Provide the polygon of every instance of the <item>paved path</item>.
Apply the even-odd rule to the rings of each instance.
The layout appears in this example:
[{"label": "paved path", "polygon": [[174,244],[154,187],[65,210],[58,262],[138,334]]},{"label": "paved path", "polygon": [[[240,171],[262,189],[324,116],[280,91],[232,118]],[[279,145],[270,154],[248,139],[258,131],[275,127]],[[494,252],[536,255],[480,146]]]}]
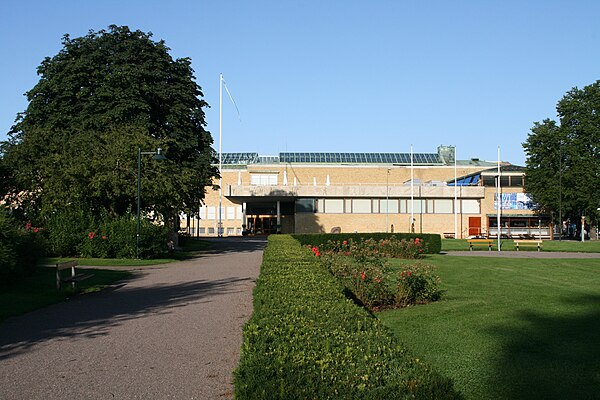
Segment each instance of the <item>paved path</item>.
[{"label": "paved path", "polygon": [[134,278],[99,293],[75,297],[70,300],[0,323],[0,399],[232,399],[232,372],[237,365],[242,338],[241,328],[252,312],[252,291],[261,263],[265,239],[240,238],[215,240],[215,250],[192,260],[136,271]]}]

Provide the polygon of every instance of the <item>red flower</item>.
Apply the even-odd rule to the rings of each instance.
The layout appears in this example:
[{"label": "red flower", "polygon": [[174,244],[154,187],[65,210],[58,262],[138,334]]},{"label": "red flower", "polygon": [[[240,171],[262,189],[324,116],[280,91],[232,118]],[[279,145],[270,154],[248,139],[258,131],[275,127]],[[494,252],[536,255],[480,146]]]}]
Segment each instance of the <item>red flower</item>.
[{"label": "red flower", "polygon": [[412,274],[412,271],[408,271],[407,274],[409,276],[413,275]]},{"label": "red flower", "polygon": [[317,251],[316,253],[315,251],[315,256],[319,257],[321,253]]},{"label": "red flower", "polygon": [[29,231],[31,229],[32,225],[30,222],[27,222],[25,226],[26,231]]},{"label": "red flower", "polygon": [[348,243],[345,239],[343,242],[343,245],[347,245]]},{"label": "red flower", "polygon": [[95,235],[96,236],[94,232],[90,232],[88,235],[89,239],[94,239]]},{"label": "red flower", "polygon": [[107,238],[107,236],[103,235],[102,238],[104,240],[108,239]]},{"label": "red flower", "polygon": [[36,227],[37,228],[33,228],[33,232],[36,233],[38,233],[40,229]]},{"label": "red flower", "polygon": [[366,277],[366,276],[365,272],[361,272],[361,278],[363,281]]}]

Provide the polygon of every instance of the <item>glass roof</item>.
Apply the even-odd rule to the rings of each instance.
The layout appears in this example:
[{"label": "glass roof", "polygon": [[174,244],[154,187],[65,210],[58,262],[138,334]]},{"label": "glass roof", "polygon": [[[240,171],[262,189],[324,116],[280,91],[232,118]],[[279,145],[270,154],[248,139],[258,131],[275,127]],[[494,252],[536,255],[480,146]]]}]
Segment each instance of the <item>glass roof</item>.
[{"label": "glass roof", "polygon": [[[291,163],[318,163],[341,164],[396,164],[411,165],[411,153],[309,153],[297,152],[299,153],[286,152],[284,153],[279,153],[279,156],[259,156],[258,153],[222,153],[222,164],[229,165],[266,164]],[[443,161],[437,153],[413,153],[413,164],[418,165],[438,165],[443,164]]]}]

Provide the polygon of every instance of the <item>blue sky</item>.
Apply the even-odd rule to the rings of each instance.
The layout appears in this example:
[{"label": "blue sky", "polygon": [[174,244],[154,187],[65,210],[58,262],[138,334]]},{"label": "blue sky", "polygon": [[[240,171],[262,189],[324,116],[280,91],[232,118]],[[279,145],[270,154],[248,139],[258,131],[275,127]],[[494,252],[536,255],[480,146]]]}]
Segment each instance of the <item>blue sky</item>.
[{"label": "blue sky", "polygon": [[525,163],[522,145],[535,121],[556,117],[555,105],[569,89],[590,84],[600,78],[600,24],[596,21],[600,11],[599,1],[389,1],[385,0],[361,1],[177,1],[136,0],[74,1],[0,0],[0,54],[0,140],[4,140],[18,112],[27,108],[25,93],[39,81],[35,70],[45,56],[54,56],[61,48],[61,37],[66,33],[74,37],[115,24],[154,33],[154,40],[164,39],[174,58],[191,57],[197,80],[211,109],[206,110],[208,127],[218,146],[219,124],[219,72],[223,74],[240,110],[241,120],[225,96],[223,106],[223,152],[255,152],[270,156],[282,151],[312,152],[408,152],[412,143],[415,152],[435,152],[438,145],[456,145],[459,158],[497,159],[497,147],[501,147],[501,159],[517,164]]}]

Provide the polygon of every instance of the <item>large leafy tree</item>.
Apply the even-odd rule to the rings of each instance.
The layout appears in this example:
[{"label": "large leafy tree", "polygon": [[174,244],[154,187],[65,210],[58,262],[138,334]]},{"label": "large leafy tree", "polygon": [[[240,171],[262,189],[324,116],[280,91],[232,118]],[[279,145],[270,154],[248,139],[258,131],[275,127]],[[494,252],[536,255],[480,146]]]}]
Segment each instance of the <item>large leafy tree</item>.
[{"label": "large leafy tree", "polygon": [[19,114],[6,142],[2,143],[2,188],[13,204],[17,204],[30,215],[49,215],[65,207],[79,207],[97,214],[121,215],[135,208],[137,173],[137,148],[150,152],[161,146],[168,161],[158,162],[147,156],[142,159],[142,204],[144,209],[172,215],[179,210],[194,210],[204,196],[206,188],[217,173],[211,135],[205,128],[204,102],[201,88],[196,84],[189,58],[173,59],[163,41],[156,42],[151,39],[152,34],[112,25],[107,30],[91,31],[85,36],[73,39],[65,34],[62,49],[55,57],[47,57],[38,68],[39,82],[26,95],[30,103],[25,112]]},{"label": "large leafy tree", "polygon": [[551,213],[558,217],[560,211],[564,219],[569,218],[575,222],[582,214],[597,220],[600,200],[600,80],[582,89],[573,88],[558,102],[557,113],[560,119],[560,125],[548,119],[540,123],[535,123],[527,140],[523,145],[527,155],[526,168],[526,190],[532,197],[533,201],[539,205],[541,211]]}]

